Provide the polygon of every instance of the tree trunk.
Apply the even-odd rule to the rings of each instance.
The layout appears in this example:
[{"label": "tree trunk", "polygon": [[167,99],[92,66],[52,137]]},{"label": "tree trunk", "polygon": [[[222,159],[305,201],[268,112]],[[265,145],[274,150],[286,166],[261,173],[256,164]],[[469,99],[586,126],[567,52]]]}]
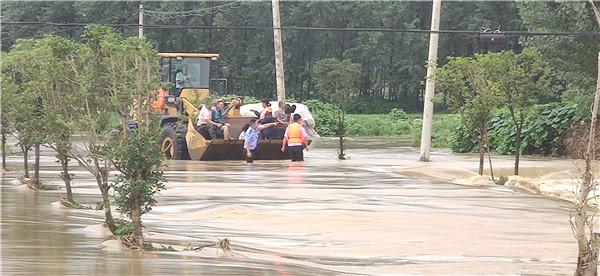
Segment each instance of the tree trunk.
[{"label": "tree trunk", "polygon": [[519,175],[519,166],[521,149],[522,137],[521,139],[522,130],[524,122],[524,116],[522,112],[520,115],[520,120],[517,127],[516,139],[515,150],[516,152],[514,170],[514,175]]},{"label": "tree trunk", "polygon": [[345,160],[344,148],[343,143],[343,135],[340,135],[339,138],[339,143],[340,151],[338,157],[339,160]]},{"label": "tree trunk", "polygon": [[95,174],[96,180],[102,195],[103,205],[104,203],[105,221],[106,225],[113,234],[115,234],[115,229],[116,229],[112,215],[108,191],[109,187],[108,186],[108,172],[105,173],[104,170]]},{"label": "tree trunk", "polygon": [[479,148],[480,152],[479,165],[479,175],[483,175],[484,165],[484,147],[483,143],[484,137],[484,128],[482,124],[480,124],[480,131]]},{"label": "tree trunk", "polygon": [[484,127],[484,132],[485,146],[488,156],[490,170],[490,174],[493,182],[496,182],[494,176],[493,170],[492,161],[491,151],[489,143],[487,127],[485,129]]},{"label": "tree trunk", "polygon": [[24,177],[28,178],[30,177],[29,173],[28,164],[28,155],[29,147],[22,145],[21,144],[21,148],[23,155],[23,163]]},{"label": "tree trunk", "polygon": [[139,197],[134,193],[132,196],[134,197],[132,202],[131,205],[131,217],[133,225],[133,232],[135,239],[137,243],[140,248],[144,248],[144,242],[142,230],[141,217],[141,206]]},{"label": "tree trunk", "polygon": [[34,176],[33,183],[35,188],[40,188],[39,169],[40,171],[40,145],[41,144],[37,143],[34,145],[35,155],[34,172]]},{"label": "tree trunk", "polygon": [[62,171],[61,176],[65,184],[66,190],[66,195],[67,201],[71,203],[75,203],[73,197],[71,186],[71,177],[69,173],[68,166],[68,158],[66,155],[58,153],[58,158],[62,168]]},{"label": "tree trunk", "polygon": [[6,170],[6,145],[5,147],[6,141],[6,135],[4,134],[1,135],[1,139],[2,157],[2,169],[5,170]]},{"label": "tree trunk", "polygon": [[[575,236],[577,240],[578,248],[578,256],[577,267],[574,276],[586,276],[597,275],[598,255],[597,233],[593,233],[595,224],[593,215],[589,215],[587,210],[588,196],[590,192],[595,191],[595,185],[593,177],[591,163],[595,156],[595,133],[597,121],[598,110],[600,102],[600,51],[598,54],[598,75],[597,84],[593,107],[591,117],[590,130],[587,148],[585,155],[585,171],[583,172],[581,185],[577,190],[577,200],[574,207],[575,213],[571,219]],[[585,234],[589,231],[590,235],[589,237]],[[587,223],[591,224],[588,228]]]},{"label": "tree trunk", "polygon": [[338,125],[339,143],[340,149],[338,157],[339,160],[345,160],[344,148],[343,143],[343,137],[345,133],[344,114],[342,110],[338,111]]}]

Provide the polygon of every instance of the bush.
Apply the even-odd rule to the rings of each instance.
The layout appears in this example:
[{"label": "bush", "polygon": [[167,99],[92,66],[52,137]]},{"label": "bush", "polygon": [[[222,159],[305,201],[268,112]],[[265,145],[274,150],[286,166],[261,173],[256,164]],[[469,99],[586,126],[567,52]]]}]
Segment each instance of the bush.
[{"label": "bush", "polygon": [[450,140],[450,147],[454,152],[463,153],[474,151],[477,145],[478,140],[473,139],[477,137],[471,137],[465,128],[461,123],[459,126],[455,128]]},{"label": "bush", "polygon": [[115,223],[116,231],[115,229],[115,234],[118,236],[125,236],[129,235],[133,233],[133,227],[134,229],[133,223],[129,222],[122,220],[124,221],[116,221]]},{"label": "bush", "polygon": [[389,113],[390,118],[394,121],[404,121],[408,120],[408,115],[404,110],[397,108],[392,108]]},{"label": "bush", "polygon": [[[563,135],[570,129],[573,124],[581,120],[577,106],[572,104],[566,105],[559,103],[549,103],[551,104],[536,105],[527,116],[523,130],[523,142],[522,153],[529,154],[560,155],[564,149]],[[516,128],[509,111],[506,109],[501,109],[496,112],[494,116],[490,121],[488,127],[488,134],[490,146],[496,153],[503,154],[515,154],[516,132]],[[461,152],[478,151],[477,143],[478,139],[467,134],[462,130],[462,126],[458,126],[453,133],[452,148],[455,152]]]},{"label": "bush", "polygon": [[[346,135],[351,137],[364,136],[413,136],[417,146],[420,140],[422,121],[419,119],[410,121],[408,113],[398,108],[392,108],[388,114],[350,114],[346,116]],[[337,107],[329,103],[317,100],[309,100],[304,102],[311,112],[315,119],[317,132],[323,136],[334,136],[336,127]],[[452,141],[454,129],[460,126],[460,121],[458,115],[448,114],[436,115],[433,125],[433,146],[441,148],[449,147]]]},{"label": "bush", "polygon": [[332,136],[336,134],[337,114],[339,109],[332,104],[318,100],[307,100],[302,104],[306,105],[313,116],[315,120],[316,130],[320,135],[325,136]]},{"label": "bush", "polygon": [[396,102],[384,99],[374,97],[362,96],[355,96],[349,98],[348,105],[348,114],[386,114],[390,112],[394,108],[400,108],[402,105]]},{"label": "bush", "polygon": [[[453,146],[453,139],[456,129],[461,125],[459,116],[454,114],[442,114],[435,117],[434,118],[432,126],[432,147],[439,148],[447,148]],[[413,146],[419,146],[420,144],[422,128],[422,119],[416,119],[412,121],[411,135],[413,138]]]}]

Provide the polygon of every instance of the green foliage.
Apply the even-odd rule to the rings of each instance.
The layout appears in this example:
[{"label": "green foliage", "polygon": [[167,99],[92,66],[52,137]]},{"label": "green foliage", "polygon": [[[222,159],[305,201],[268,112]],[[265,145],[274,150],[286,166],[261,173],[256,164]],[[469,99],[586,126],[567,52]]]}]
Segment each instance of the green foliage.
[{"label": "green foliage", "polygon": [[117,221],[115,224],[116,227],[115,232],[114,234],[118,236],[127,236],[132,234],[134,228],[133,223],[125,221]]},{"label": "green foliage", "polygon": [[[396,109],[387,114],[351,114],[347,115],[346,124],[346,135],[355,137],[362,136],[406,136],[413,137],[417,146],[420,138],[421,119],[413,120],[401,109]],[[337,109],[334,105],[324,102],[316,100],[309,100],[304,102],[314,116],[318,133],[323,136],[332,136],[336,135],[336,123]],[[440,148],[449,147],[454,133],[454,129],[460,125],[460,116],[452,114],[443,114],[435,116],[433,127],[433,145]]]},{"label": "green foliage", "polygon": [[[495,89],[496,85],[489,80],[489,72],[494,69],[496,63],[494,59],[494,54],[489,54],[485,55],[477,55],[473,58],[467,58],[457,57],[451,58],[447,64],[437,71],[435,78],[438,80],[439,88],[448,105],[451,110],[460,114],[461,125],[452,127],[458,131],[457,135],[469,137],[477,137],[476,143],[483,146],[486,142],[485,135],[480,135],[486,132],[488,123],[499,102],[499,96]],[[470,140],[462,142],[457,140],[457,137],[449,138],[453,136],[444,136],[443,139],[447,139],[448,144],[462,152],[471,146]]]},{"label": "green foliage", "polygon": [[316,130],[320,135],[325,136],[331,136],[335,135],[336,131],[336,118],[339,108],[329,103],[318,100],[308,100],[302,103],[306,105],[313,116],[315,120]]},{"label": "green foliage", "polygon": [[374,97],[360,96],[353,96],[349,98],[348,107],[348,114],[384,114],[389,113],[392,109],[396,108],[400,108],[401,105],[399,103],[389,100]]},{"label": "green foliage", "polygon": [[361,65],[354,63],[348,59],[341,60],[334,58],[325,58],[317,62],[314,68],[313,77],[316,81],[315,88],[319,97],[334,103],[337,106],[335,130],[336,135],[340,137],[338,157],[341,160],[345,159],[343,142],[343,138],[346,134],[347,123],[345,118],[348,108],[348,100],[355,90],[360,75]]},{"label": "green foliage", "polygon": [[[596,37],[550,37],[539,36],[533,37],[521,38],[522,46],[538,50],[555,68],[565,90],[561,97],[566,102],[570,104],[576,104],[583,108],[577,109],[580,116],[589,117],[591,111],[587,107],[591,106],[593,98],[597,71],[597,54],[600,50],[600,45]],[[593,12],[588,1],[518,1],[519,16],[528,29],[550,31],[568,31],[572,32],[583,31],[597,31],[598,27]]]},{"label": "green foliage", "polygon": [[[453,114],[441,114],[434,117],[432,128],[432,146],[436,148],[448,148],[452,146],[454,133],[455,129],[461,125],[461,119],[459,115]],[[411,135],[413,139],[413,146],[419,146],[420,142],[422,126],[422,119],[417,119],[412,122]]]},{"label": "green foliage", "polygon": [[[533,154],[556,155],[562,154],[565,147],[563,143],[563,136],[570,127],[582,119],[578,114],[576,105],[566,105],[558,103],[550,103],[552,104],[537,105],[533,106],[527,117],[523,132],[523,145],[522,152],[528,154]],[[507,109],[499,109],[494,115],[489,124],[489,137],[490,145],[496,153],[503,154],[515,154],[516,133],[516,129],[510,113]],[[477,149],[473,142],[479,134],[469,135],[461,131],[460,127],[455,130],[453,137],[452,148],[455,152],[468,152]]]},{"label": "green foliage", "polygon": [[[286,88],[289,96],[302,101],[314,98],[316,81],[311,75],[317,61],[326,58],[349,59],[362,65],[356,91],[350,101],[349,113],[387,113],[391,107],[400,107],[412,113],[421,107],[422,80],[425,74],[424,59],[427,55],[428,36],[424,34],[381,32],[347,32],[287,31],[285,35]],[[257,98],[275,98],[272,34],[265,31],[213,29],[201,32],[191,29],[145,29],[145,36],[161,52],[218,52],[221,56],[213,71],[215,78],[225,77],[224,70],[216,70],[222,65],[228,65],[228,92]],[[453,29],[476,30],[483,26],[493,27],[499,25],[505,30],[569,31],[592,31],[597,30],[591,10],[585,1],[453,1],[444,3],[441,25]],[[322,26],[424,29],[429,23],[431,3],[417,1],[283,1],[280,7],[284,24],[292,26]],[[538,49],[559,71],[567,92],[562,99],[585,107],[590,106],[595,80],[595,60],[589,53],[597,53],[600,47],[596,37],[574,37],[535,36],[531,37],[510,37],[509,47],[515,51],[525,47]],[[138,3],[134,1],[2,1],[2,16],[4,21],[41,21],[46,22],[111,24],[115,22],[137,24]],[[191,16],[146,15],[146,24],[222,26],[267,26],[271,25],[270,2],[242,1],[242,3],[221,9],[217,12]],[[33,25],[5,26],[2,30],[2,51],[9,51],[18,38],[40,37],[44,34],[51,33],[76,40],[84,39],[85,28],[69,28]],[[473,52],[473,39],[458,35],[440,36],[439,63],[444,65],[448,56],[470,56]],[[145,3],[145,9],[165,12],[204,9],[223,3],[208,1],[150,1]],[[118,31],[125,36],[136,36],[137,28],[122,28]],[[397,104],[377,110],[386,104],[362,104],[367,101],[385,101]]]},{"label": "green foliage", "polygon": [[398,108],[394,108],[390,110],[389,114],[390,118],[394,121],[404,121],[408,120],[408,114],[403,110]]},{"label": "green foliage", "polygon": [[118,210],[131,216],[132,210],[137,204],[141,209],[142,214],[148,212],[157,203],[153,196],[165,188],[162,176],[163,175],[162,168],[163,156],[160,147],[156,142],[158,138],[157,132],[142,132],[134,131],[129,133],[126,140],[116,141],[110,143],[107,151],[120,173],[113,181],[112,186],[115,192],[115,200]]},{"label": "green foliage", "polygon": [[508,181],[508,177],[504,176],[501,175],[496,182],[497,185],[503,185]]},{"label": "green foliage", "polygon": [[345,113],[348,109],[348,101],[351,94],[355,91],[361,68],[360,64],[351,63],[353,62],[349,59],[341,60],[334,58],[328,58],[317,61],[313,74],[313,78],[315,78],[316,82],[315,88],[320,98],[334,103]]},{"label": "green foliage", "polygon": [[479,132],[475,136],[466,129],[463,124],[459,124],[459,126],[454,128],[453,132],[450,139],[450,147],[454,152],[463,153],[474,151],[478,147],[477,143],[478,143]]}]

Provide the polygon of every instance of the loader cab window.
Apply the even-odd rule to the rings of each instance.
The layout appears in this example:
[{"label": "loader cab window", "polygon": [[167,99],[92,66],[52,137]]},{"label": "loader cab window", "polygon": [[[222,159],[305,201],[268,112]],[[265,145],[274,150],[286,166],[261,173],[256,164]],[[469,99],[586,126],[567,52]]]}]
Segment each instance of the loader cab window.
[{"label": "loader cab window", "polygon": [[209,81],[210,59],[206,58],[169,58],[170,62],[170,73],[169,80],[173,85],[174,87],[187,88],[209,88]]}]

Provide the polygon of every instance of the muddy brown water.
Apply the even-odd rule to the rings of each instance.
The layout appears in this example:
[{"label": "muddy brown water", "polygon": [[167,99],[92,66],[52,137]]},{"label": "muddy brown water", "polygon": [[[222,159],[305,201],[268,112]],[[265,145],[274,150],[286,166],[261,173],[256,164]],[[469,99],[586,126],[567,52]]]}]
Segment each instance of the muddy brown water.
[{"label": "muddy brown water", "polygon": [[[158,198],[158,204],[143,220],[152,240],[174,245],[201,244],[224,238],[229,238],[236,256],[227,258],[198,254],[155,252],[119,252],[100,248],[105,237],[95,231],[102,222],[102,211],[70,210],[52,205],[64,190],[35,192],[19,188],[14,181],[21,157],[9,157],[11,172],[2,174],[1,195],[1,275],[340,275],[344,274],[391,275],[563,275],[573,273],[576,257],[576,246],[568,224],[568,210],[565,203],[517,192],[501,187],[472,187],[426,181],[399,176],[389,172],[418,157],[413,148],[405,147],[406,142],[369,139],[350,141],[349,160],[338,162],[333,140],[323,139],[306,156],[307,161],[300,165],[277,161],[259,161],[251,165],[236,161],[218,162],[169,161],[165,175],[169,182]],[[96,184],[87,172],[75,169],[74,191],[79,202],[91,202],[99,200]],[[43,157],[42,176],[45,183],[60,187],[59,170],[50,153]],[[446,153],[434,153],[450,161],[452,156]]]}]

